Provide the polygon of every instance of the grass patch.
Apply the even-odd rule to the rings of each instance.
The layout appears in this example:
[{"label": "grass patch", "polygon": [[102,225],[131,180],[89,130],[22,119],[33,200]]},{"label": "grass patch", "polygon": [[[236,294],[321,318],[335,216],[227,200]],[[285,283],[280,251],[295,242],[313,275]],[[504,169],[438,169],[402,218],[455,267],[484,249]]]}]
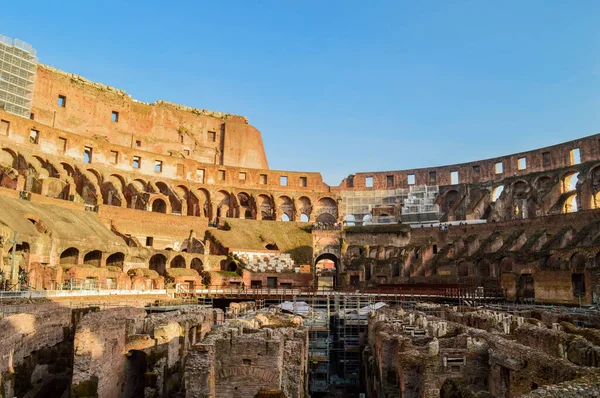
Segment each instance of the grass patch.
[{"label": "grass patch", "polygon": [[266,245],[275,244],[281,252],[290,254],[296,263],[301,264],[310,263],[312,258],[312,237],[309,226],[305,223],[249,220],[233,219],[228,219],[224,229],[216,230],[208,230],[207,235],[217,243],[226,248],[230,248],[244,250],[267,250]]}]

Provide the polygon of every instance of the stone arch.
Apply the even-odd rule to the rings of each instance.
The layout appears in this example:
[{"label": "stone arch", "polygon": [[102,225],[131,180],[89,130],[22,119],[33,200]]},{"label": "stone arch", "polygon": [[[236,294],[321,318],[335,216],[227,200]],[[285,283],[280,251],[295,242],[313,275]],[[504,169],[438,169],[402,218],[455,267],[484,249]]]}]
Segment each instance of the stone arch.
[{"label": "stone arch", "polygon": [[492,191],[491,198],[491,202],[496,202],[500,197],[504,189],[504,185],[499,185],[495,187],[494,187]]},{"label": "stone arch", "polygon": [[13,150],[9,148],[2,148],[2,150],[0,153],[0,164],[18,169],[18,160],[19,158],[17,153]]},{"label": "stone arch", "polygon": [[190,268],[195,270],[201,275],[204,270],[203,263],[201,259],[197,258],[193,258],[191,261],[190,266]]},{"label": "stone arch", "polygon": [[124,195],[126,185],[125,180],[121,175],[115,174],[111,174],[105,181],[102,185],[103,203],[107,205],[120,206],[124,206],[127,202]]},{"label": "stone arch", "polygon": [[233,217],[235,209],[235,202],[233,201],[230,193],[223,190],[216,192],[215,201],[217,205],[216,213],[217,217],[224,218]]},{"label": "stone arch", "polygon": [[151,206],[151,211],[153,212],[162,213],[166,213],[167,211],[167,207],[166,203],[163,199],[159,198],[156,198],[152,201]]},{"label": "stone arch", "polygon": [[74,247],[70,247],[62,252],[60,256],[60,264],[78,264],[79,253],[78,249]]},{"label": "stone arch", "polygon": [[180,255],[176,255],[171,261],[170,264],[170,268],[186,268],[186,261],[184,257]]},{"label": "stone arch", "polygon": [[302,215],[305,215],[306,222],[310,221],[310,217],[312,212],[312,204],[310,199],[306,196],[301,196],[298,200],[298,210],[301,214],[300,218],[302,222]]},{"label": "stone arch", "polygon": [[199,203],[198,199],[188,187],[184,185],[177,185],[174,189],[175,194],[180,198],[181,202],[181,214],[188,216],[196,216],[196,217],[200,215]]},{"label": "stone arch", "polygon": [[[316,258],[314,262],[315,269],[319,269],[319,264],[321,263],[323,267],[327,261],[331,261],[336,269],[338,269],[339,263],[339,258],[335,254],[327,252],[324,253],[322,253],[318,256]],[[322,266],[320,269],[324,269]]]},{"label": "stone arch", "polygon": [[576,191],[578,182],[579,172],[575,171],[570,171],[566,173],[561,177],[561,187],[562,193],[570,192],[572,191]]},{"label": "stone arch", "polygon": [[529,186],[527,182],[523,180],[518,180],[512,184],[512,188],[513,198],[516,199],[526,199],[528,194]]},{"label": "stone arch", "polygon": [[126,207],[141,210],[146,210],[147,202],[149,195],[147,188],[148,185],[147,182],[141,179],[137,178],[130,182],[127,186],[124,192],[125,199],[128,206]]},{"label": "stone arch", "polygon": [[[337,202],[333,198],[329,197],[322,197],[317,201],[316,212],[317,218],[316,216],[317,222],[329,222],[336,223],[338,216]],[[319,219],[324,220],[326,221],[319,221]]]},{"label": "stone arch", "polygon": [[164,255],[160,254],[155,254],[150,258],[149,263],[149,269],[152,270],[156,271],[159,275],[163,276],[165,275],[166,267],[166,263],[167,259]]},{"label": "stone arch", "polygon": [[202,188],[198,188],[196,192],[197,192],[197,196],[199,201],[200,214],[204,217],[210,219],[212,218],[211,198],[210,193],[206,189]]},{"label": "stone arch", "polygon": [[443,199],[442,210],[446,215],[450,216],[450,213],[460,198],[460,195],[458,191],[454,189],[448,191],[443,195]]},{"label": "stone arch", "polygon": [[19,172],[16,166],[17,158],[16,154],[8,148],[3,148],[0,152],[0,165],[5,166],[0,168],[0,185],[6,188],[15,189],[17,188],[17,183]]},{"label": "stone arch", "polygon": [[92,250],[84,255],[83,262],[84,264],[93,266],[98,267],[100,267],[102,262],[102,252],[99,250]]},{"label": "stone arch", "polygon": [[274,215],[273,200],[269,195],[265,194],[258,195],[260,219],[265,220],[274,220]]},{"label": "stone arch", "polygon": [[75,174],[75,170],[73,166],[68,163],[65,162],[61,162],[60,165],[62,166],[66,173],[69,177],[73,178]]},{"label": "stone arch", "polygon": [[123,270],[125,257],[124,253],[120,252],[116,252],[107,257],[106,262],[106,266],[112,266],[117,267]]},{"label": "stone arch", "polygon": [[95,177],[96,180],[94,181],[99,185],[101,185],[103,181],[103,177],[101,173],[98,171],[92,168],[88,168],[87,171],[88,172]]},{"label": "stone arch", "polygon": [[255,209],[254,201],[252,196],[246,192],[239,192],[237,195],[237,200],[239,208],[239,217],[246,219],[254,219],[254,214]]},{"label": "stone arch", "polygon": [[553,181],[552,177],[545,175],[538,177],[534,182],[535,187],[539,194],[542,196],[544,195],[552,189]]},{"label": "stone arch", "polygon": [[156,181],[154,184],[161,194],[168,198],[171,210],[171,213],[180,214],[182,213],[182,201],[180,197],[174,192],[168,184],[162,181]]},{"label": "stone arch", "polygon": [[292,199],[288,196],[282,194],[278,199],[278,208],[281,215],[280,218],[284,222],[283,215],[287,216],[287,221],[294,221],[294,207]]},{"label": "stone arch", "polygon": [[574,271],[578,271],[582,272],[586,267],[587,259],[583,254],[579,253],[574,253],[571,257],[569,262],[570,264],[570,269]]},{"label": "stone arch", "polygon": [[477,270],[477,276],[483,277],[486,278],[490,277],[491,273],[490,271],[491,265],[490,261],[486,259],[480,259],[477,263],[476,272]]}]

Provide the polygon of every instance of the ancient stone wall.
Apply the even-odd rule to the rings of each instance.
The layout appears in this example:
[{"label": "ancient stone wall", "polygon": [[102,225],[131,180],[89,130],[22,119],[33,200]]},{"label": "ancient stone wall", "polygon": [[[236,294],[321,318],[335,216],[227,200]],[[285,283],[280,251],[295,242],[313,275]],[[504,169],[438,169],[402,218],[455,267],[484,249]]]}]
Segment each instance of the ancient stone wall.
[{"label": "ancient stone wall", "polygon": [[64,307],[51,303],[41,303],[35,304],[14,306],[8,305],[0,306],[0,369],[0,397],[25,396],[26,393],[32,393],[60,396],[67,389],[71,379],[72,353],[72,325],[77,322],[80,311],[72,312],[70,308]]},{"label": "ancient stone wall", "polygon": [[307,385],[308,333],[306,329],[299,326],[294,319],[280,315],[267,315],[259,314],[256,318],[246,321],[242,320],[229,323],[224,327],[211,332],[202,343],[193,347],[186,368],[186,397],[254,397],[261,388],[268,388],[282,391],[286,397],[294,398],[305,397]]},{"label": "ancient stone wall", "polygon": [[[590,342],[584,345],[580,337],[575,337],[563,331],[556,331],[539,322],[531,321],[505,313],[484,310],[460,313],[450,307],[422,306],[421,311],[405,311],[401,309],[379,309],[369,320],[368,344],[362,356],[368,395],[377,396],[436,397],[473,397],[477,396],[518,397],[540,387],[571,381],[576,385],[578,379],[582,378],[583,391],[590,391],[590,377],[597,378],[598,369],[587,368],[592,362],[581,361],[585,357],[589,358],[595,346]],[[563,391],[551,387],[544,387],[544,391]],[[570,348],[562,347],[560,342],[573,344]]]},{"label": "ancient stone wall", "polygon": [[[121,90],[91,82],[79,76],[65,73],[43,65],[39,65],[36,77],[32,111],[37,122],[86,137],[100,137],[112,143],[127,147],[136,147],[136,141],[140,142],[139,147],[146,151],[165,154],[176,152],[206,163],[221,164],[244,167],[268,169],[260,132],[248,124],[245,118],[233,115],[191,108],[161,101],[151,104],[145,104],[134,100]],[[64,97],[64,106],[58,106],[59,96]]]},{"label": "ancient stone wall", "polygon": [[222,312],[218,310],[195,308],[186,309],[160,314],[153,314],[146,316],[145,310],[128,307],[107,310],[85,316],[79,325],[75,337],[75,353],[71,396],[78,397],[96,396],[101,397],[127,397],[147,394],[157,397],[167,397],[184,393],[184,367],[190,348],[203,339],[217,321],[221,321],[223,317]]}]

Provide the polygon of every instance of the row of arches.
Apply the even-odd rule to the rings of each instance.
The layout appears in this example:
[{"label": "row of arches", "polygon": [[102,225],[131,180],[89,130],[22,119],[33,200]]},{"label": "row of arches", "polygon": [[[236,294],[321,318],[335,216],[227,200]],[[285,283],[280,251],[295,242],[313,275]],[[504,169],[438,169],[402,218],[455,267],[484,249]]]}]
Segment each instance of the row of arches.
[{"label": "row of arches", "polygon": [[[203,187],[180,183],[176,181],[150,180],[136,177],[128,179],[124,175],[114,172],[104,174],[93,168],[45,159],[37,155],[31,156],[19,153],[9,148],[3,148],[0,152],[0,165],[7,166],[1,169],[0,185],[14,189],[20,189],[56,198],[82,202],[91,206],[108,205],[162,213],[178,214],[213,219],[217,217],[309,222],[320,218],[335,222],[338,216],[338,208],[337,201],[330,197],[320,197],[313,199],[306,195],[295,198],[285,194],[277,195],[270,193],[254,193],[247,191],[231,192],[227,190],[219,190],[212,192]],[[19,187],[19,176],[24,178]]]},{"label": "row of arches", "polygon": [[[157,271],[163,277],[167,268],[192,268],[200,273],[204,271],[204,266],[202,261],[199,257],[190,258],[189,263],[183,255],[175,255],[169,262],[166,255],[158,253],[151,256],[148,263],[149,269]],[[107,256],[103,263],[103,252],[99,250],[91,250],[86,252],[83,256],[81,264],[87,265],[95,267],[108,266],[117,267],[124,271],[125,259],[125,254],[122,252],[116,252]],[[69,247],[61,252],[60,257],[60,265],[76,265],[80,264],[80,250],[74,247]]]},{"label": "row of arches", "polygon": [[[474,218],[484,218],[497,221],[518,218],[528,218],[550,214],[571,213],[583,209],[595,209],[600,208],[600,165],[596,165],[584,173],[582,168],[569,170],[560,174],[545,174],[537,176],[530,180],[521,178],[508,184],[504,181],[489,188],[482,188],[472,187],[465,194],[454,188],[442,193],[438,199],[441,210],[445,213],[448,220],[461,220],[471,213]],[[492,206],[486,210],[487,205]]]},{"label": "row of arches", "polygon": [[[164,276],[166,272],[167,268],[188,268],[184,256],[178,255],[172,258],[169,264],[169,267],[167,267],[167,257],[164,255],[159,253],[153,255],[149,260],[149,269],[156,271],[159,275]],[[192,258],[189,265],[189,268],[195,270],[200,274],[204,271],[204,268],[202,260],[198,258]]]}]

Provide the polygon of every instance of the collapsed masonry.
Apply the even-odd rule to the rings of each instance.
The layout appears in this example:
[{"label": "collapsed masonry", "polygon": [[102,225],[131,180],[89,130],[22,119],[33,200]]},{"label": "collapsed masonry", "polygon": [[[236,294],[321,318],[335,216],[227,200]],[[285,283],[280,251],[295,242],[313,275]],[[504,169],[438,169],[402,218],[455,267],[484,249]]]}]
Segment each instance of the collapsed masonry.
[{"label": "collapsed masonry", "polygon": [[[517,316],[503,312],[483,310],[465,312],[461,309],[432,305],[422,305],[408,311],[398,308],[381,308],[369,318],[368,342],[363,353],[363,369],[368,397],[440,397],[445,398],[464,397],[543,397],[597,396],[600,392],[600,373],[598,369],[600,354],[600,332],[594,328],[575,328],[572,316],[534,311]],[[590,326],[597,327],[599,316],[585,317]]]},{"label": "collapsed masonry", "polygon": [[[308,333],[300,318],[276,313],[250,313],[246,319],[225,322],[223,311],[211,308],[191,307],[165,313],[149,314],[143,309],[132,307],[118,307],[100,311],[96,306],[76,310],[53,303],[0,307],[0,336],[7,336],[0,343],[0,398],[27,397],[96,397],[100,398],[127,397],[273,397],[280,396],[301,398],[306,396],[308,381]],[[253,303],[240,303],[235,305],[236,312],[253,309]]]}]

